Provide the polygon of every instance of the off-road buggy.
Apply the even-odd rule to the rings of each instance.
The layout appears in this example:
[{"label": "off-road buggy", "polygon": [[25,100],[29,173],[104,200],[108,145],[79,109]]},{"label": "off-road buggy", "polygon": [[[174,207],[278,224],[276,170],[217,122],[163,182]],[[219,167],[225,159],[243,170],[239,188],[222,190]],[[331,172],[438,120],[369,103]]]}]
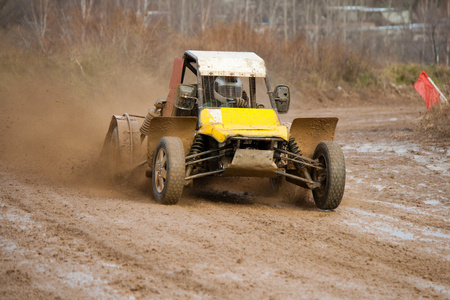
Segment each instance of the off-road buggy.
[{"label": "off-road buggy", "polygon": [[345,183],[345,168],[344,157],[340,147],[333,140],[338,118],[295,118],[289,128],[280,122],[279,115],[288,112],[290,104],[290,88],[286,85],[278,85],[272,90],[263,59],[254,53],[242,52],[186,51],[182,57],[174,60],[167,99],[159,99],[145,117],[127,114],[113,115],[101,155],[102,161],[106,162],[112,173],[143,165],[147,166],[146,176],[152,179],[154,197],[161,204],[176,204],[180,198],[184,187],[192,184],[198,177],[213,176],[268,177],[274,189],[279,188],[284,180],[312,191],[316,206],[322,209],[335,209],[340,203],[343,196]]}]

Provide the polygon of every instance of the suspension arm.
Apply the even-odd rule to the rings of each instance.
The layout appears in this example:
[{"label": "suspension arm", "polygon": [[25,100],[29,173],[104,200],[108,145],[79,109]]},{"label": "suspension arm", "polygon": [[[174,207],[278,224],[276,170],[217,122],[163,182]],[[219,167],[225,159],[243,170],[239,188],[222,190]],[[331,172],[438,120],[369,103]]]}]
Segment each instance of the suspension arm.
[{"label": "suspension arm", "polygon": [[302,177],[291,174],[277,170],[276,173],[283,176],[292,178],[306,183],[311,189],[315,189],[320,187],[320,183],[310,180],[306,179]]},{"label": "suspension arm", "polygon": [[226,155],[224,154],[222,154],[220,155],[208,157],[202,159],[194,160],[186,162],[186,165],[189,165],[209,160],[220,158]]},{"label": "suspension arm", "polygon": [[226,147],[221,147],[223,148],[219,148],[206,151],[192,154],[185,157],[186,160],[194,158],[198,156],[200,156],[212,153],[223,150],[231,150],[234,148]]},{"label": "suspension arm", "polygon": [[294,162],[303,164],[305,166],[313,168],[320,170],[324,169],[316,164],[315,165],[313,164],[308,163],[304,161],[300,160],[287,157],[283,157],[282,159],[284,159]]},{"label": "suspension arm", "polygon": [[226,169],[221,169],[219,170],[211,171],[197,174],[185,177],[185,180],[195,179],[196,178],[203,177],[215,174],[223,173]]},{"label": "suspension arm", "polygon": [[311,159],[307,157],[290,152],[282,149],[276,148],[274,148],[275,151],[279,151],[279,152],[293,156],[294,158],[298,159],[303,163],[309,162],[311,165],[311,167],[320,167],[318,164],[317,160]]}]

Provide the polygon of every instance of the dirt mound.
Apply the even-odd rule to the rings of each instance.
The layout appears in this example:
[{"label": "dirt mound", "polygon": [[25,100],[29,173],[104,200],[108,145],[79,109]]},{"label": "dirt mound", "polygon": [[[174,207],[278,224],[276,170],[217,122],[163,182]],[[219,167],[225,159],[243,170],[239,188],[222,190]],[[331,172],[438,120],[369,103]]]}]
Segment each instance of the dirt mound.
[{"label": "dirt mound", "polygon": [[450,104],[439,104],[434,106],[429,110],[425,113],[420,122],[419,127],[419,137],[423,137],[425,141],[442,145],[450,145]]}]

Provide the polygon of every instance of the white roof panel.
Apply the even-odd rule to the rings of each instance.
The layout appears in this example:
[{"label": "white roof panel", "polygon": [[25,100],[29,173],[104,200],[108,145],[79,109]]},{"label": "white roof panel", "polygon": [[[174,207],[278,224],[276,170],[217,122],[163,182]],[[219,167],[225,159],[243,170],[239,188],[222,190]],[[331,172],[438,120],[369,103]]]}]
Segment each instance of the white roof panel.
[{"label": "white roof panel", "polygon": [[215,51],[204,51],[190,50],[185,52],[197,59],[199,73],[203,76],[231,76],[254,77],[266,77],[266,69],[264,60],[254,53],[252,52],[237,52]]}]

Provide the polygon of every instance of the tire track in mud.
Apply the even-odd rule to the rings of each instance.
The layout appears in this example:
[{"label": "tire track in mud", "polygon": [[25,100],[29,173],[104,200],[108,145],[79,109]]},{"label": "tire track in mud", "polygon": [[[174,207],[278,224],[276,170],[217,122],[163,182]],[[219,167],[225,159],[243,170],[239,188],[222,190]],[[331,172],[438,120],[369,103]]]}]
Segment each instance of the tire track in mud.
[{"label": "tire track in mud", "polygon": [[[7,212],[12,210],[14,213],[7,220],[15,222],[20,221],[28,226],[26,234],[23,230],[18,231],[20,235],[27,235],[23,238],[15,240],[2,236],[2,240],[23,254],[25,266],[31,267],[31,272],[38,284],[34,287],[38,290],[51,290],[54,295],[65,297],[61,292],[61,286],[66,294],[71,291],[81,297],[102,297],[115,295],[114,291],[109,290],[107,281],[102,281],[86,266],[86,262],[94,260],[106,265],[125,264],[133,259],[130,255],[126,255],[103,242],[98,239],[71,216],[65,215],[65,219],[60,218],[65,209],[60,207],[58,215],[54,214],[49,210],[58,208],[43,205],[45,201],[33,202],[28,192],[22,192],[19,199],[11,196],[2,198],[7,200],[2,203]],[[58,198],[52,192],[46,192],[44,198]],[[81,294],[76,292],[81,288],[87,292]],[[68,204],[60,203],[64,208]],[[26,212],[26,218],[20,217]],[[90,250],[86,254],[86,249]]]},{"label": "tire track in mud", "polygon": [[[347,241],[361,238],[354,234],[344,234],[328,230],[326,235],[321,229],[317,219],[334,219],[339,212],[332,213],[288,208],[275,208],[265,205],[248,205],[236,207],[232,205],[219,203],[217,208],[214,204],[199,202],[192,205],[202,217],[191,224],[189,228],[184,230],[172,228],[165,233],[172,237],[172,242],[176,242],[184,236],[192,236],[193,240],[189,253],[201,253],[197,244],[204,245],[200,248],[211,249],[205,253],[207,257],[220,250],[227,255],[227,259],[217,258],[221,263],[212,267],[199,268],[200,260],[194,264],[190,263],[184,268],[177,267],[168,274],[164,272],[156,276],[167,281],[174,280],[178,289],[187,290],[196,289],[218,295],[218,291],[205,287],[211,284],[209,279],[202,284],[195,281],[189,283],[191,278],[199,277],[205,280],[198,271],[215,274],[219,279],[213,282],[218,285],[225,284],[228,280],[241,282],[244,286],[249,283],[244,281],[242,271],[238,269],[225,272],[219,265],[229,265],[234,260],[244,262],[249,260],[250,269],[258,270],[259,261],[264,261],[268,266],[259,270],[273,281],[275,276],[287,279],[294,289],[300,279],[308,285],[323,285],[326,281],[323,274],[327,274],[327,279],[342,289],[342,294],[334,288],[324,295],[347,296],[346,290],[350,288],[348,281],[357,286],[363,286],[352,275],[344,277],[338,271],[328,275],[330,268],[336,270],[347,269],[360,260],[371,256],[371,253],[384,253],[379,249],[387,246],[376,244],[363,250],[346,252],[344,256],[335,254],[347,246]],[[116,248],[122,243],[117,243],[113,246],[106,246],[81,228],[70,225],[60,225],[61,220],[56,221],[51,219],[38,222],[50,223],[48,236],[66,236],[87,248],[91,254],[97,252],[93,260],[106,260],[106,264],[115,264],[126,268],[130,264],[133,268],[132,273],[151,273],[151,269],[142,264],[144,258],[121,254]],[[212,226],[216,229],[220,227],[211,225],[218,222],[232,224],[225,236],[233,237],[235,244],[224,250],[223,245],[230,245],[230,240],[217,245],[210,236],[211,232],[202,227],[202,224]],[[130,284],[132,290],[148,293],[150,289],[147,277],[133,275],[131,280],[124,279],[108,284],[123,289],[129,283],[142,282],[136,285]],[[262,244],[260,251],[243,252],[234,245],[238,242],[242,246],[256,244]],[[167,226],[170,221],[168,214],[164,214],[155,220],[162,226]],[[378,271],[373,272],[369,267],[361,269],[366,275],[362,278],[377,277]],[[217,215],[211,215],[209,208],[217,209],[221,217],[217,220]],[[298,271],[287,264],[302,265],[304,269]],[[292,250],[292,241],[297,241],[295,246],[304,251]],[[383,293],[374,286],[370,293]],[[206,215],[201,213],[204,206],[208,207]],[[368,245],[367,241],[357,241],[357,245],[364,244]],[[24,207],[29,211],[38,211],[33,207]],[[127,274],[127,270],[121,270],[121,277]],[[189,215],[192,211],[191,207],[181,207],[188,210]],[[330,275],[342,277],[330,280]],[[268,232],[274,240],[267,240]],[[253,282],[254,285],[264,288],[264,286]],[[364,289],[358,289],[359,293],[364,294]],[[277,257],[275,252],[281,254],[283,258]],[[164,260],[164,256],[158,256],[158,260]],[[254,276],[253,280],[258,283],[258,277]],[[189,256],[181,260],[189,261]],[[311,268],[316,272],[305,271]],[[182,220],[187,223],[188,216]],[[171,260],[169,251],[167,260]],[[84,251],[78,246],[77,251]],[[159,247],[165,252],[164,247]],[[313,252],[314,258],[310,259]],[[329,253],[333,253],[331,259]],[[316,241],[318,236],[320,242]]]},{"label": "tire track in mud", "polygon": [[[27,271],[38,282],[33,293],[39,293],[41,289],[46,290],[52,290],[52,295],[64,298],[80,288],[84,289],[85,293],[76,293],[81,298],[114,298],[121,295],[134,295],[138,297],[161,294],[153,283],[164,278],[165,285],[162,290],[173,290],[171,281],[179,281],[180,273],[176,272],[169,274],[165,271],[160,271],[161,266],[158,260],[153,259],[151,254],[155,249],[143,249],[134,245],[130,238],[104,235],[104,229],[94,233],[90,228],[92,222],[99,222],[99,219],[92,219],[87,222],[80,222],[80,219],[86,219],[88,212],[77,214],[81,209],[75,205],[68,204],[58,192],[45,190],[39,202],[34,202],[32,198],[33,190],[39,190],[40,184],[36,187],[32,184],[25,186],[19,181],[8,180],[11,187],[20,186],[20,197],[10,196],[9,192],[2,188],[2,210],[15,212],[6,217],[1,217],[14,224],[6,224],[7,230],[19,226],[13,235],[20,236],[26,228],[27,232],[25,239],[14,240],[2,235],[2,248],[17,250],[25,255],[18,259],[23,261],[25,266],[32,269]],[[78,195],[76,191],[70,191],[70,196],[78,200],[99,200],[94,198],[84,199],[83,195]],[[90,270],[93,263],[113,270],[103,272],[97,268]],[[200,286],[196,281],[185,278],[185,286]],[[64,286],[66,296],[62,295],[60,285]],[[123,228],[108,228],[114,231],[121,232]],[[46,286],[45,282],[51,282],[55,285]],[[57,201],[50,202],[43,199],[52,199]],[[40,279],[44,275],[44,280]]]},{"label": "tire track in mud", "polygon": [[[343,146],[348,170],[347,186],[341,206],[333,212],[316,210],[310,195],[298,189],[278,196],[268,196],[267,181],[241,180],[223,180],[205,185],[208,190],[187,191],[177,206],[158,205],[146,195],[146,189],[137,187],[137,192],[121,184],[115,188],[83,184],[73,187],[68,183],[49,182],[44,178],[8,167],[6,162],[0,163],[0,252],[4,271],[0,273],[0,281],[15,288],[0,285],[0,295],[13,298],[200,298],[370,298],[374,297],[405,298],[425,297],[448,298],[450,294],[448,245],[450,240],[448,227],[449,203],[445,169],[430,169],[428,165],[448,165],[448,157],[439,149],[428,148],[393,138],[391,133],[409,126],[396,124],[410,119],[401,115],[394,121],[381,122],[381,126],[391,126],[394,130],[379,130],[375,121],[360,130],[351,128],[354,121],[346,123],[338,131],[337,141]],[[424,174],[427,178],[426,188],[420,185]],[[418,152],[402,151],[406,147]],[[346,111],[338,111],[346,118]]]},{"label": "tire track in mud", "polygon": [[[347,134],[347,146],[344,146],[344,152],[350,163],[348,167],[348,190],[350,198],[358,199],[358,202],[348,203],[346,224],[383,242],[386,242],[404,251],[395,254],[399,265],[403,264],[406,271],[404,281],[414,286],[414,290],[423,289],[435,297],[446,297],[450,296],[449,277],[450,264],[449,249],[450,232],[448,226],[448,218],[450,205],[448,196],[450,192],[448,184],[450,165],[448,148],[423,146],[404,138],[398,140],[393,136],[409,136],[408,132],[401,128],[394,134],[389,130],[379,130],[375,128],[360,131],[357,136],[365,136],[364,140],[354,137],[354,133],[349,130]],[[353,136],[348,138],[350,131]],[[420,159],[416,158],[419,153]]]}]

